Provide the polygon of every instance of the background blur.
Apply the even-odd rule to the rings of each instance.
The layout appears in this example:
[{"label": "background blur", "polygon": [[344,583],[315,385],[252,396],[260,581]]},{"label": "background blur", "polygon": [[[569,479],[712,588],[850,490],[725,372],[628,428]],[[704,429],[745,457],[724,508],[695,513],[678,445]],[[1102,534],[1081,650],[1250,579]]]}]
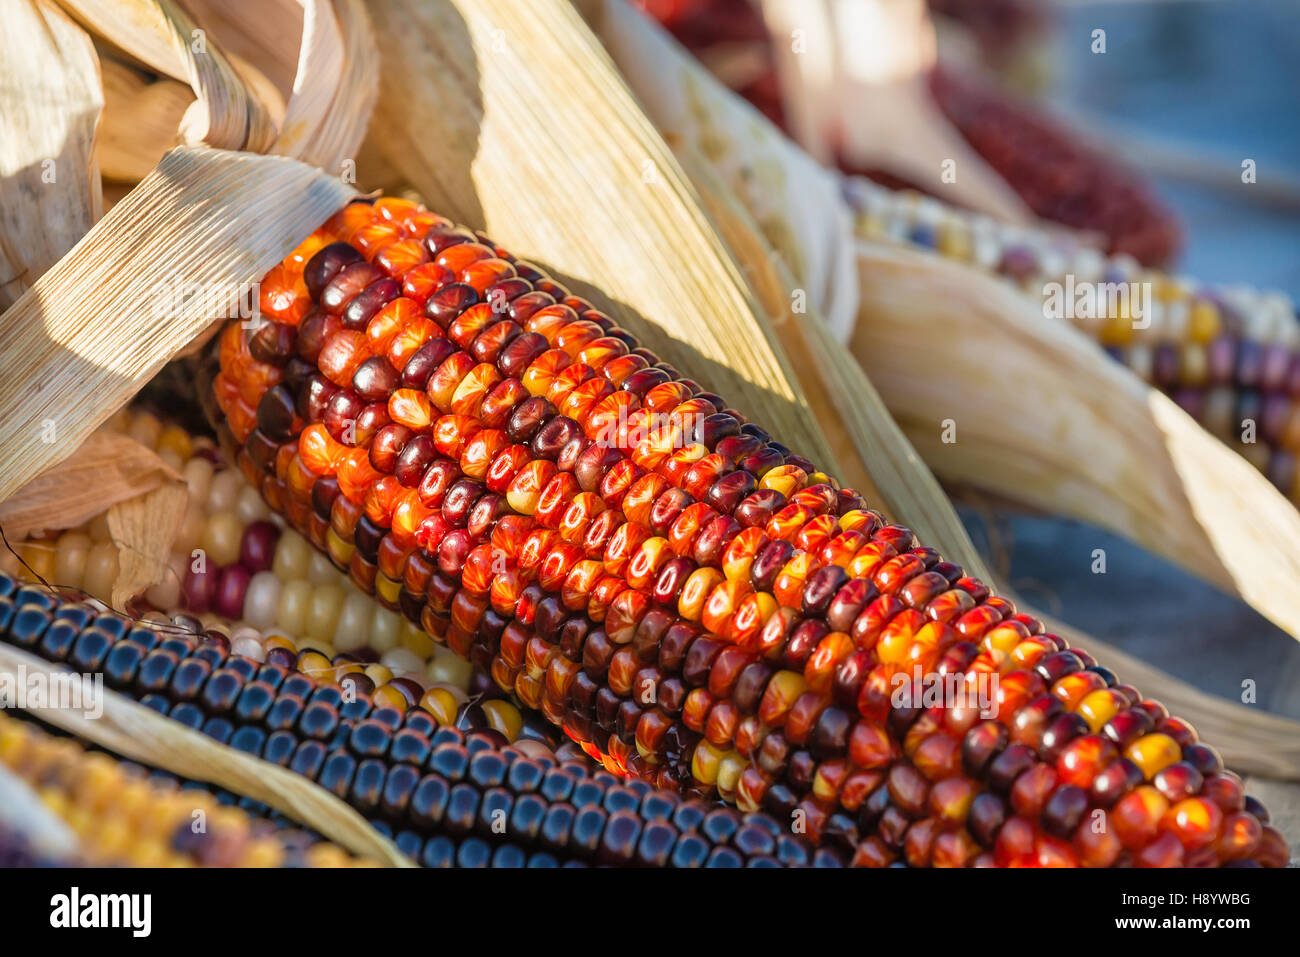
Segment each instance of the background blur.
[{"label": "background blur", "polygon": [[[1113,152],[1142,171],[1183,224],[1183,250],[1172,270],[1207,280],[1279,289],[1300,300],[1300,5],[1294,0],[1148,0],[1144,2],[1095,2],[1058,4],[1047,28],[1052,60],[1048,100],[1064,117],[1084,122],[1099,137],[1092,144]],[[1009,556],[1012,580],[1022,593],[1085,628],[1216,694],[1239,698],[1243,676],[1256,679],[1260,706],[1300,717],[1300,645],[1247,608],[1119,539],[1072,522],[995,512],[994,546]],[[978,544],[990,542],[989,513],[963,507],[962,515]],[[1094,547],[1107,549],[1108,580],[1084,572]],[[1256,161],[1259,183],[1242,185],[1239,165],[1246,156]],[[1091,54],[1088,41],[1094,28],[1107,30],[1107,54]],[[1172,175],[1180,163],[1195,175]]]},{"label": "background blur", "polygon": [[[1099,119],[1101,129],[1134,135],[1123,156],[1147,174],[1161,197],[1180,217],[1185,227],[1183,252],[1174,269],[1208,280],[1280,289],[1300,300],[1300,48],[1300,4],[1292,0],[1157,0],[1104,2],[1058,4],[1049,40],[1057,60],[1050,101],[1066,116]],[[1163,149],[1143,149],[1143,141],[1175,150],[1195,166],[1204,166],[1218,184],[1198,183],[1160,171],[1169,165]],[[1240,183],[1240,162],[1247,157],[1256,160],[1259,182],[1252,187]],[[1095,27],[1107,31],[1108,53],[1091,54],[1087,40]],[[1289,204],[1271,192],[1273,185],[1286,186]]]}]

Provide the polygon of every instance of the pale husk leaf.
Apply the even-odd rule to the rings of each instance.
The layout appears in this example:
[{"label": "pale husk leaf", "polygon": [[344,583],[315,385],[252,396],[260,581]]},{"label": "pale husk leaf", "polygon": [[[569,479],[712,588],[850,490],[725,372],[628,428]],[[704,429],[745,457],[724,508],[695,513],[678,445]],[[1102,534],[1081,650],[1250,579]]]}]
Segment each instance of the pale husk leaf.
[{"label": "pale husk leaf", "polygon": [[[861,318],[851,346],[915,446],[939,475],[961,480],[1042,509],[1069,515],[1122,535],[1241,598],[1293,636],[1300,637],[1300,514],[1256,469],[1202,429],[1171,401],[1108,358],[1091,340],[1067,324],[1045,318],[1029,300],[996,278],[929,254],[877,244],[860,246]],[[944,442],[944,420],[956,424],[956,442]]]},{"label": "pale husk leaf", "polygon": [[85,234],[102,213],[100,176],[95,159],[95,140],[102,107],[98,60],[89,37],[71,20],[46,0],[17,0],[5,6],[4,26],[0,31],[0,183],[0,311],[9,306]]},{"label": "pale husk leaf", "polygon": [[0,504],[0,524],[12,541],[27,537],[35,531],[78,528],[113,506],[145,495],[167,485],[184,487],[184,480],[152,450],[123,434],[106,430],[97,430],[83,443],[74,455],[60,462],[30,481]]},{"label": "pale husk leaf", "polygon": [[[78,708],[32,707],[25,709],[41,720],[114,753],[165,770],[184,778],[210,783],[269,805],[354,853],[391,866],[414,866],[356,811],[306,777],[235,750],[106,688],[102,690],[103,714],[95,718]],[[48,678],[64,669],[11,646],[0,644],[0,674],[17,675],[22,668],[27,676],[44,675]]]},{"label": "pale husk leaf", "polygon": [[172,545],[184,519],[188,493],[185,484],[169,482],[141,495],[115,504],[109,508],[107,520],[111,538],[119,551],[119,574],[112,587],[111,604],[116,608],[124,608],[129,600],[150,586],[162,582],[170,572],[168,561]]},{"label": "pale husk leaf", "polygon": [[190,6],[199,24],[212,31],[222,48],[248,62],[275,84],[281,97],[287,102],[276,137],[266,152],[295,157],[337,175],[349,172],[342,164],[355,160],[378,92],[379,53],[362,0],[270,0],[266,2],[229,4],[218,0],[199,0]]},{"label": "pale husk leaf", "polygon": [[[74,450],[168,360],[216,318],[235,314],[234,301],[344,203],[352,191],[342,183],[292,160],[184,146],[168,154],[157,169],[106,215],[86,237],[0,318],[0,407],[9,411],[0,421],[0,501]],[[185,289],[202,292],[181,300]],[[56,441],[43,441],[53,428]]]}]

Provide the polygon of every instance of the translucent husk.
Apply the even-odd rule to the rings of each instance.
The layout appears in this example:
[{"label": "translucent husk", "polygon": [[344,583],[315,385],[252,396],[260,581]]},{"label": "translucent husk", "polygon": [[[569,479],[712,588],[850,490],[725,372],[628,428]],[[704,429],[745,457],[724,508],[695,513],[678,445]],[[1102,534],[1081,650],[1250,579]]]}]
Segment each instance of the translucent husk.
[{"label": "translucent husk", "polygon": [[[85,710],[44,706],[25,709],[39,719],[123,757],[158,767],[184,778],[206,782],[270,806],[356,854],[366,856],[390,866],[413,866],[392,842],[382,836],[358,812],[308,778],[225,745],[110,690],[102,688],[102,714],[94,718]],[[0,644],[0,674],[8,673],[16,681],[42,674],[47,680],[65,669],[10,646]]]},{"label": "translucent husk", "polygon": [[70,454],[169,360],[217,317],[237,314],[236,299],[346,201],[350,191],[344,184],[295,161],[186,146],[172,153],[0,318],[0,470],[0,501]]},{"label": "translucent husk", "polygon": [[230,149],[265,150],[273,140],[283,105],[274,94],[274,88],[248,65],[238,63],[212,43],[189,13],[176,0],[119,0],[110,6],[94,0],[60,0],[61,5],[93,32],[160,73],[191,85],[198,99],[181,124],[183,139],[189,143],[200,143]]},{"label": "translucent husk", "polygon": [[78,26],[46,0],[20,0],[6,4],[0,38],[0,311],[10,305],[86,232],[102,212],[101,181],[95,158],[95,140],[103,101],[97,59],[93,46]]},{"label": "translucent husk", "polygon": [[193,98],[174,128],[167,127],[174,114],[155,112],[137,129],[132,126],[138,104],[123,100],[108,122],[111,129],[133,129],[131,142],[120,147],[126,158],[155,157],[177,142],[270,153],[298,158],[336,174],[348,173],[343,164],[355,159],[377,91],[378,53],[361,0],[267,0],[255,4],[192,0],[183,8],[171,0],[126,0],[113,12],[93,0],[59,0],[107,49],[165,77],[151,86],[164,85],[173,106],[175,82],[190,87]]},{"label": "translucent husk", "polygon": [[188,496],[184,480],[150,449],[124,435],[101,430],[93,433],[74,455],[46,470],[0,504],[0,527],[11,544],[38,530],[76,529],[106,511],[111,539],[118,551],[118,574],[111,597],[113,606],[122,608],[127,600],[165,577],[169,550],[182,521]]},{"label": "translucent husk", "polygon": [[134,184],[145,177],[157,164],[168,150],[180,144],[179,127],[186,112],[196,100],[193,92],[187,84],[165,77],[151,79],[145,72],[121,60],[101,57],[105,106],[97,154],[104,179]]}]

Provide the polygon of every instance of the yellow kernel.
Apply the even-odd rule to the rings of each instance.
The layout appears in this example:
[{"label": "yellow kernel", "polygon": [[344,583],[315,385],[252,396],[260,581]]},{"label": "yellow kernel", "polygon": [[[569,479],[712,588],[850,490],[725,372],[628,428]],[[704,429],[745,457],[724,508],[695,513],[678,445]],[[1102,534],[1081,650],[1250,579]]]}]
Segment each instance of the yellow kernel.
[{"label": "yellow kernel", "polygon": [[148,412],[141,411],[134,415],[126,431],[128,437],[133,439],[152,450],[157,449],[163,428],[160,419]]},{"label": "yellow kernel", "polygon": [[482,708],[486,715],[490,727],[505,736],[508,741],[512,742],[517,739],[522,728],[523,720],[518,708],[509,702],[501,699],[494,699],[483,702]]},{"label": "yellow kernel", "polygon": [[420,707],[427,711],[442,725],[454,726],[456,719],[458,708],[457,700],[451,692],[443,688],[432,688],[421,697]]},{"label": "yellow kernel", "polygon": [[157,441],[157,449],[160,453],[166,450],[171,450],[184,463],[193,455],[193,444],[189,433],[184,429],[175,425],[169,425],[162,428]]},{"label": "yellow kernel", "polygon": [[1143,736],[1129,746],[1125,753],[1126,757],[1137,765],[1148,781],[1162,770],[1180,760],[1181,756],[1181,748],[1174,739],[1167,735],[1158,732]]},{"label": "yellow kernel", "polygon": [[118,548],[110,541],[104,541],[93,546],[88,553],[82,587],[84,591],[105,602],[111,602],[113,585],[117,579],[119,572]]},{"label": "yellow kernel", "polygon": [[1076,710],[1087,722],[1091,731],[1097,732],[1116,714],[1123,708],[1119,695],[1105,689],[1094,691],[1085,696],[1079,704]]},{"label": "yellow kernel", "polygon": [[1222,327],[1220,314],[1214,303],[1203,299],[1197,299],[1191,305],[1189,321],[1189,334],[1192,341],[1201,344],[1207,344],[1219,335]]},{"label": "yellow kernel", "polygon": [[701,783],[707,786],[715,784],[718,778],[721,762],[725,753],[705,740],[700,740],[696,746],[691,765],[693,776]]}]

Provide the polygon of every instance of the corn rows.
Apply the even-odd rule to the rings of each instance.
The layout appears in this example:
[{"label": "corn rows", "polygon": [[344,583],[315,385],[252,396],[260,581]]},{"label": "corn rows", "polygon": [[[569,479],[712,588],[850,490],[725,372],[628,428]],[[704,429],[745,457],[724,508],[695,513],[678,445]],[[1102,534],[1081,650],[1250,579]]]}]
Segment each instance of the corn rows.
[{"label": "corn rows", "polygon": [[[435,688],[439,697],[463,698],[473,670],[467,662],[434,643],[423,629],[356,592],[332,564],[295,531],[285,531],[238,469],[225,468],[212,441],[165,422],[146,410],[125,409],[105,426],[149,447],[186,479],[189,502],[169,560],[169,575],[126,607],[138,617],[226,638],[235,653],[258,660],[311,669],[319,677],[362,672],[375,687],[372,693],[395,707],[407,708]],[[33,574],[62,587],[80,590],[97,600],[108,603],[118,571],[118,553],[104,513],[82,527],[16,542],[15,553],[0,554],[0,569],[30,581]]]},{"label": "corn rows", "polygon": [[0,762],[32,787],[45,805],[66,823],[79,840],[85,864],[93,866],[186,867],[365,866],[373,862],[355,858],[337,846],[303,832],[276,827],[236,807],[220,804],[217,796],[201,789],[181,788],[157,776],[147,777],[143,768],[116,761],[107,754],[87,751],[74,739],[48,734],[30,722],[20,721],[0,711]]},{"label": "corn rows", "polygon": [[1070,236],[1005,225],[956,210],[916,193],[890,191],[862,179],[849,180],[845,193],[857,212],[856,232],[864,238],[919,246],[1000,275],[1039,300],[1047,283],[1064,283],[1068,274],[1079,289],[1085,284],[1151,283],[1150,314],[1137,318],[1121,299],[1115,309],[1101,297],[1097,312],[1070,310],[1070,320],[1137,375],[1173,398],[1186,412],[1255,465],[1285,495],[1300,504],[1300,322],[1288,298],[1241,287],[1221,289],[1141,268],[1135,260],[1123,254],[1109,257]]},{"label": "corn rows", "polygon": [[[218,340],[213,391],[244,472],[269,502],[366,592],[415,621],[577,741],[609,770],[795,821],[814,842],[843,848],[856,863],[925,865],[1285,863],[1285,844],[1193,730],[942,557],[703,389],[660,361],[590,304],[486,239],[403,200],[348,205],[262,281],[260,328],[227,327]],[[995,718],[960,702],[927,708],[899,702],[909,677],[948,676],[969,694],[996,675]]]},{"label": "corn rows", "polygon": [[[441,723],[425,710],[388,708],[347,684],[323,684],[302,673],[230,654],[221,644],[159,634],[153,626],[126,627],[120,616],[104,613],[88,620],[84,604],[64,601],[28,585],[0,599],[0,638],[14,645],[82,670],[103,672],[107,684],[176,721],[240,750],[308,777],[356,808],[413,860],[431,866],[576,866],[586,864],[656,866],[842,866],[843,856],[830,849],[813,850],[792,831],[767,814],[745,814],[654,790],[644,782],[622,782],[607,772],[593,772],[585,756],[568,744],[552,749],[545,729],[530,725],[508,701],[492,700],[463,707],[450,723]],[[250,813],[267,817],[271,809],[246,797],[239,804]]]}]

